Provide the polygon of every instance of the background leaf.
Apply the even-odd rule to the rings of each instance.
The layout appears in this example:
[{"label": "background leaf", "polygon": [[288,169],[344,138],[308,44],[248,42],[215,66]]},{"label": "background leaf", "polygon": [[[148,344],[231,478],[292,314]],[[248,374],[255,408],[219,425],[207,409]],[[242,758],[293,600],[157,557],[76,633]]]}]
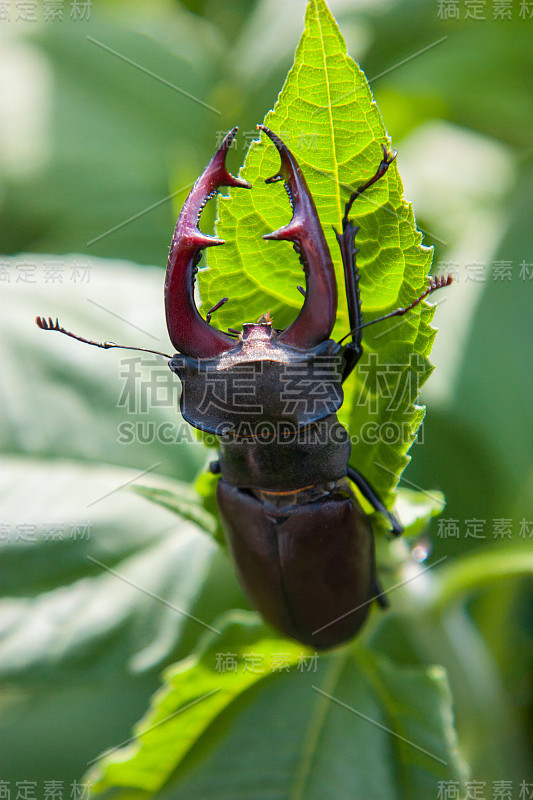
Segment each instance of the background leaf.
[{"label": "background leaf", "polygon": [[[296,52],[295,61],[273,110],[265,117],[265,124],[281,136],[297,158],[311,190],[336,266],[339,287],[345,286],[340,257],[332,226],[340,230],[345,201],[357,186],[373,175],[382,157],[381,144],[391,144],[364,75],[349,55],[335,20],[322,0],[308,2],[305,29]],[[270,308],[277,328],[289,324],[302,303],[297,289],[299,264],[289,243],[267,242],[260,237],[290,220],[290,208],[282,186],[265,185],[265,179],[278,171],[279,157],[273,146],[253,142],[241,173],[252,185],[251,192],[234,190],[218,204],[217,234],[226,240],[226,245],[209,253],[209,271],[200,274],[202,295],[208,305],[214,305],[231,285],[230,301],[216,314],[219,327],[256,319]],[[388,501],[407,460],[406,455],[424,414],[415,404],[421,385],[431,372],[427,358],[435,332],[429,327],[432,311],[427,305],[405,318],[400,326],[396,320],[365,338],[366,355],[348,385],[341,415],[357,438],[352,447],[352,462]],[[374,316],[399,305],[407,305],[423,290],[431,259],[431,250],[422,246],[411,208],[403,199],[401,183],[395,163],[382,181],[357,200],[351,215],[361,226],[357,239],[363,308]],[[344,294],[340,291],[340,306],[335,332],[338,339],[350,330]],[[392,444],[375,433],[385,426],[396,430]],[[372,427],[374,442],[364,432]]]},{"label": "background leaf", "polygon": [[[385,660],[359,648],[344,648],[336,654],[317,656],[297,643],[273,636],[259,624],[233,614],[225,619],[222,638],[207,641],[197,653],[167,673],[164,688],[154,698],[151,711],[137,726],[137,739],[126,748],[104,757],[89,776],[97,791],[113,786],[119,797],[130,797],[133,789],[148,797],[162,787],[172,772],[172,779],[158,796],[215,798],[231,780],[232,791],[252,798],[263,796],[268,785],[268,797],[324,797],[324,790],[356,798],[427,798],[440,780],[459,780],[465,776],[454,733],[447,682],[443,670],[400,670]],[[244,747],[247,755],[244,769],[239,759]],[[292,725],[283,724],[289,714]]]},{"label": "background leaf", "polygon": [[[238,607],[242,600],[231,566],[204,532],[118,487],[137,478],[135,471],[58,461],[44,462],[5,458],[0,487],[2,531],[0,569],[3,597],[0,601],[0,681],[2,697],[0,770],[5,780],[19,780],[32,751],[32,780],[54,774],[73,780],[86,769],[87,761],[101,750],[127,738],[131,725],[144,709],[147,695],[156,689],[160,668],[185,655],[222,609]],[[21,496],[24,500],[24,516],[20,515]],[[42,730],[48,731],[44,745]],[[192,491],[183,485],[182,494]]]},{"label": "background leaf", "polygon": [[57,333],[40,331],[35,324],[35,316],[54,314],[66,328],[99,341],[110,340],[164,351],[169,347],[161,303],[162,274],[159,270],[81,256],[58,256],[51,259],[34,253],[3,259],[4,270],[11,280],[3,288],[6,301],[0,320],[1,343],[4,380],[0,389],[3,411],[0,421],[0,442],[4,451],[46,458],[71,458],[94,463],[106,462],[124,466],[139,465],[139,471],[150,468],[183,480],[191,480],[204,463],[204,450],[178,413],[179,382],[171,375],[163,358],[146,354],[116,350],[105,351],[75,342]]}]

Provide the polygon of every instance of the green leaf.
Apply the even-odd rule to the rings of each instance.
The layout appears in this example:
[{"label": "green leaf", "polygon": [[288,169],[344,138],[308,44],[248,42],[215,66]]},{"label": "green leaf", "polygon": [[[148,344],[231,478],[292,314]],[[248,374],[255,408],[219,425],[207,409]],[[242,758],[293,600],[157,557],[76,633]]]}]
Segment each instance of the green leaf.
[{"label": "green leaf", "polygon": [[[349,55],[334,18],[323,0],[308,0],[305,28],[291,69],[273,111],[268,113],[264,123],[281,136],[297,157],[313,196],[335,262],[339,288],[344,286],[340,256],[332,226],[340,229],[344,206],[352,190],[374,174],[382,157],[381,145],[391,143],[363,72]],[[218,311],[217,322],[220,328],[255,319],[270,308],[277,328],[291,322],[302,303],[296,286],[301,280],[298,261],[289,243],[265,242],[262,235],[285,224],[290,219],[290,206],[281,185],[265,185],[265,179],[278,171],[279,158],[274,146],[263,141],[251,145],[241,174],[252,184],[252,191],[232,190],[227,198],[219,197],[217,235],[225,239],[226,245],[209,252],[209,270],[200,274],[201,288],[206,304],[213,304],[229,293],[231,301]],[[432,369],[427,359],[435,333],[429,324],[434,310],[426,304],[401,319],[370,328],[365,338],[365,355],[348,385],[341,415],[353,434],[352,461],[390,504],[400,473],[408,462],[407,454],[425,411],[415,404],[420,388]],[[357,240],[363,307],[368,316],[375,317],[398,306],[408,305],[425,287],[433,250],[422,246],[411,207],[404,199],[401,182],[395,162],[384,178],[356,201],[351,214],[361,227]],[[346,303],[342,289],[335,333],[339,338],[349,331]]]},{"label": "green leaf", "polygon": [[[529,513],[533,506],[527,481],[533,469],[531,423],[531,410],[528,402],[516,402],[509,414],[509,398],[528,398],[531,391],[531,374],[525,365],[530,361],[533,344],[533,332],[529,317],[533,276],[529,255],[533,247],[533,232],[530,225],[528,211],[533,201],[533,166],[531,162],[521,167],[520,182],[507,204],[509,215],[509,226],[494,256],[493,267],[503,264],[511,265],[513,278],[498,280],[496,272],[487,276],[486,284],[472,323],[472,333],[464,349],[460,373],[457,380],[455,402],[451,412],[487,444],[487,451],[501,471],[502,483],[498,490],[510,491],[513,499],[519,485],[524,485],[529,502],[524,504],[524,512]],[[499,380],[491,382],[491,392],[478,392],[486,374],[497,363]],[[494,319],[501,320],[500,329],[492,346],[488,348]],[[502,501],[496,492],[494,511],[501,513]]]},{"label": "green leaf", "polygon": [[435,490],[422,492],[401,487],[397,494],[394,509],[404,528],[404,536],[411,537],[418,535],[428,524],[432,518],[439,515],[445,507],[445,499],[441,492]]},{"label": "green leaf", "polygon": [[182,518],[191,521],[215,539],[219,545],[225,549],[227,545],[219,514],[216,498],[216,486],[220,477],[204,469],[198,476],[194,484],[196,492],[189,487],[185,487],[177,482],[168,480],[165,481],[165,488],[161,488],[161,480],[159,476],[154,480],[159,486],[135,486],[131,487],[133,491],[154,503],[167,509]]},{"label": "green leaf", "polygon": [[[160,270],[127,263],[75,255],[47,257],[33,253],[2,259],[2,265],[11,281],[2,284],[5,300],[0,318],[3,380],[0,389],[0,446],[5,452],[29,455],[44,459],[69,459],[153,470],[185,481],[193,479],[205,461],[205,451],[178,412],[179,383],[161,356],[117,350],[103,350],[80,343],[56,333],[39,330],[35,324],[36,315],[52,316],[69,330],[97,341],[107,340],[165,351],[169,347],[161,295],[164,278]],[[59,280],[48,280],[55,267]],[[19,280],[27,269],[31,281]]]},{"label": "green leaf", "polygon": [[[137,471],[56,461],[51,463],[9,457],[1,484],[3,500],[0,509],[3,526],[0,553],[0,578],[3,588],[3,637],[0,643],[0,680],[24,681],[28,675],[45,677],[47,659],[55,664],[53,681],[61,674],[67,676],[117,660],[135,672],[153,669],[175,654],[182,633],[193,623],[194,609],[215,552],[212,541],[191,524],[147,503],[121,488],[139,478]],[[210,619],[195,624],[197,636],[218,612],[215,606]],[[100,652],[102,641],[108,641],[105,656]]]},{"label": "green leaf", "polygon": [[[191,651],[204,629],[225,609],[238,607],[243,601],[230,564],[199,528],[120,488],[138,479],[139,471],[66,461],[4,456],[0,482],[0,689],[0,772],[5,780],[20,780],[21,775],[45,780],[51,773],[74,781],[98,752],[123,740],[146,707],[146,699],[156,689],[160,669]],[[187,485],[180,486],[183,495],[192,492]]]},{"label": "green leaf", "polygon": [[[14,176],[7,184],[7,201],[0,210],[0,248],[4,253],[29,249],[55,253],[82,251],[100,256],[132,259],[141,263],[165,265],[174,222],[171,192],[181,204],[201,167],[212,142],[211,130],[220,115],[202,105],[202,98],[209,104],[214,66],[218,61],[221,47],[211,25],[175,5],[172,10],[156,3],[147,12],[145,21],[139,8],[128,16],[127,23],[117,25],[108,9],[82,25],[65,17],[61,24],[22,26],[16,39],[24,37],[21,45],[9,47],[15,64],[24,64],[25,84],[39,88],[39,103],[27,108],[28,101],[22,93],[18,125],[22,127],[21,136],[40,140],[40,159],[25,169],[25,150],[11,144],[8,161]],[[169,167],[175,163],[175,184],[169,189]],[[5,175],[0,163],[0,181]],[[207,141],[200,142],[203,131]]]},{"label": "green leaf", "polygon": [[316,655],[299,645],[277,638],[249,615],[227,615],[221,637],[208,637],[195,654],[167,672],[164,685],[154,698],[151,709],[137,726],[135,739],[124,748],[104,755],[87,777],[97,793],[113,786],[115,798],[150,797],[157,791],[180,800],[196,797],[217,799],[229,784],[233,795],[251,798],[273,798],[323,798],[327,796],[358,798],[425,800],[437,794],[439,780],[459,780],[465,776],[453,729],[450,696],[444,671],[436,666],[428,669],[402,669],[366,651],[348,647],[328,655]]},{"label": "green leaf", "polygon": [[512,578],[529,577],[533,576],[533,553],[528,545],[515,543],[505,546],[488,548],[481,552],[477,551],[464,556],[453,563],[444,567],[438,572],[435,590],[430,597],[430,607],[442,611],[455,601],[464,599],[475,591],[491,586],[500,581]]},{"label": "green leaf", "polygon": [[[390,522],[378,511],[370,514],[376,547],[376,566],[385,589],[403,582],[405,568],[411,569],[413,565],[413,556],[419,566],[419,560],[413,550],[416,546],[416,539],[426,532],[432,519],[441,513],[445,504],[444,499],[440,492],[420,492],[400,487],[397,492],[393,512],[404,528],[403,536],[399,539],[390,539]],[[378,625],[385,621],[379,616],[379,621],[374,618]],[[421,546],[424,551],[426,546],[423,542]]]},{"label": "green leaf", "polygon": [[256,671],[245,667],[255,655],[261,663],[280,643],[288,654],[287,664],[292,665],[297,659],[303,648],[297,643],[281,639],[259,622],[255,614],[232,612],[224,624],[223,638],[217,635],[204,640],[194,654],[166,672],[164,686],[153,699],[152,708],[138,725],[134,742],[117,752],[103,756],[90,778],[96,791],[112,786],[129,786],[150,791],[159,789],[196,740],[234,699],[264,676],[264,667]]},{"label": "green leaf", "polygon": [[171,511],[183,519],[194,523],[203,530],[211,535],[215,535],[216,527],[216,521],[213,515],[203,509],[200,499],[189,486],[166,488],[143,486],[131,486],[132,491],[158,505]]},{"label": "green leaf", "polygon": [[220,518],[216,496],[217,484],[221,476],[206,470],[199,474],[195,482],[195,487],[201,499],[202,504],[208,513],[212,514],[216,521],[216,528],[214,536],[219,545],[226,549],[227,545],[225,535]]}]

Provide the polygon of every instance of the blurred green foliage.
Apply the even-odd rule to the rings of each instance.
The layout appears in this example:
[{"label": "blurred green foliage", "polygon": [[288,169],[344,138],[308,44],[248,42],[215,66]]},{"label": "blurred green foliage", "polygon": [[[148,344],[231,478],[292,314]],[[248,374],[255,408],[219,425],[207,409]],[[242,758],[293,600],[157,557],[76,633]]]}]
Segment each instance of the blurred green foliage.
[{"label": "blurred green foliage", "polygon": [[[236,171],[244,158],[243,140],[274,104],[302,30],[305,1],[259,0],[255,2],[99,2],[93,3],[90,19],[71,20],[66,2],[63,19],[47,20],[39,7],[36,22],[0,20],[2,95],[0,99],[0,249],[2,253],[2,414],[0,430],[4,461],[1,523],[36,526],[41,535],[26,529],[26,540],[2,542],[1,661],[0,780],[75,779],[102,750],[128,738],[159,682],[160,669],[189,654],[200,633],[194,622],[118,582],[98,561],[209,624],[224,610],[246,606],[227,560],[197,528],[117,488],[147,469],[157,473],[153,486],[191,481],[206,460],[204,451],[194,440],[170,446],[119,443],[119,371],[111,353],[81,352],[82,346],[41,337],[32,323],[35,314],[52,313],[81,334],[166,350],[161,294],[162,272],[175,218],[188,189],[212,155],[219,133],[238,123],[242,135],[229,167]],[[533,197],[531,9],[513,2],[510,19],[493,17],[497,3],[486,2],[483,19],[467,19],[467,3],[458,2],[459,19],[444,18],[454,4],[414,1],[370,3],[330,2],[352,55],[366,72],[398,156],[398,165],[427,244],[436,245],[435,263],[457,271],[457,282],[437,314],[436,372],[425,394],[429,412],[404,480],[407,486],[443,490],[448,506],[430,530],[435,560],[446,557],[425,595],[398,591],[391,612],[372,624],[363,641],[407,669],[442,663],[450,680],[461,749],[477,781],[496,781],[531,782],[532,634],[531,581],[516,564],[530,559],[533,534],[530,295],[533,290],[533,231],[529,222]],[[46,525],[80,526],[91,516],[90,540],[54,542],[41,534]],[[91,260],[90,282],[73,281],[73,252],[79,265]],[[188,775],[201,774],[206,742],[190,758]],[[160,408],[149,413],[156,424],[174,423],[174,409]],[[45,282],[46,265],[61,264],[64,283]],[[274,695],[258,700],[263,711],[284,700]],[[35,283],[24,280],[24,265],[36,265]],[[500,263],[510,264],[510,278],[497,279]],[[225,717],[213,738],[218,741],[232,721]],[[413,166],[406,161],[411,145],[421,151]],[[456,521],[459,536],[446,535],[446,521]],[[133,330],[108,314],[103,306],[138,327]],[[481,521],[482,539],[471,536],[473,520]],[[113,263],[99,258],[128,260],[145,267]],[[106,492],[110,501],[87,508]],[[490,583],[480,579],[480,568],[492,575]],[[448,173],[437,172],[446,157]]]}]

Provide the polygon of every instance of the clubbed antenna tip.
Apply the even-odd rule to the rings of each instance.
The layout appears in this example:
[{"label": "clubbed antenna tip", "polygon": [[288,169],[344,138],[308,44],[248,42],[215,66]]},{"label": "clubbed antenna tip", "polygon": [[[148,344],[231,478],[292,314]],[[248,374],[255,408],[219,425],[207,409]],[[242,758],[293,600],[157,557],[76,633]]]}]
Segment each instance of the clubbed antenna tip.
[{"label": "clubbed antenna tip", "polygon": [[359,330],[365,328],[393,317],[401,317],[416,307],[430,294],[439,289],[450,285],[454,281],[451,275],[443,276],[434,277],[428,276],[429,285],[425,291],[411,303],[405,307],[399,308],[392,312],[366,323],[360,325],[348,332],[338,343],[341,344],[350,336]]},{"label": "clubbed antenna tip", "polygon": [[140,351],[162,356],[168,359],[173,357],[165,353],[144,348],[128,346],[123,346],[110,341],[98,342],[82,337],[71,332],[60,326],[58,318],[54,321],[51,317],[37,316],[35,319],[36,325],[43,330],[52,330],[57,331],[69,337],[86,344],[104,349],[116,348]]}]

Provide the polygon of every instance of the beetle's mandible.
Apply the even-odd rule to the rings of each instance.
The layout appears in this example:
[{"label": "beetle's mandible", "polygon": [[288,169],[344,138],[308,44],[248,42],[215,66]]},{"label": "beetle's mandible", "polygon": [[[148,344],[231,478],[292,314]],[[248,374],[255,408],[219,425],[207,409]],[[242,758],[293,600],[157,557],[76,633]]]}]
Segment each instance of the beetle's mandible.
[{"label": "beetle's mandible", "polygon": [[[168,333],[176,351],[168,365],[182,380],[181,408],[184,418],[197,429],[219,435],[219,459],[209,467],[220,476],[217,491],[218,506],[228,542],[242,584],[250,600],[268,622],[284,634],[318,649],[335,646],[353,637],[362,626],[375,599],[383,608],[388,604],[377,581],[372,527],[351,487],[351,481],[372,506],[388,518],[394,536],[403,532],[399,523],[387,509],[363,475],[350,465],[350,438],[335,416],[343,401],[342,384],[362,357],[363,320],[354,240],[358,229],[348,217],[355,199],[385,175],[394,158],[383,145],[383,156],[375,174],[350,195],[342,221],[342,232],[335,231],[342,258],[351,331],[339,342],[330,339],[337,313],[337,285],[331,256],[307,183],[292,153],[271,130],[259,125],[278,150],[281,162],[279,171],[265,182],[284,181],[294,215],[286,226],[262,238],[291,241],[302,262],[306,284],[303,305],[294,322],[284,329],[274,328],[268,312],[256,322],[243,323],[241,333],[230,328],[226,334],[210,325],[211,315],[228,299],[224,298],[202,319],[194,302],[194,279],[203,248],[225,243],[200,231],[198,225],[203,207],[221,186],[251,188],[248,182],[229,173],[224,162],[237,128],[231,130],[191,191],[181,211],[172,240],[165,282],[165,302]],[[452,282],[449,278],[431,280],[426,290],[410,304],[367,324],[407,313],[432,292]],[[70,333],[50,318],[37,317],[36,323],[43,329],[59,331],[81,341],[103,348],[122,347],[110,342],[99,343]]]}]

